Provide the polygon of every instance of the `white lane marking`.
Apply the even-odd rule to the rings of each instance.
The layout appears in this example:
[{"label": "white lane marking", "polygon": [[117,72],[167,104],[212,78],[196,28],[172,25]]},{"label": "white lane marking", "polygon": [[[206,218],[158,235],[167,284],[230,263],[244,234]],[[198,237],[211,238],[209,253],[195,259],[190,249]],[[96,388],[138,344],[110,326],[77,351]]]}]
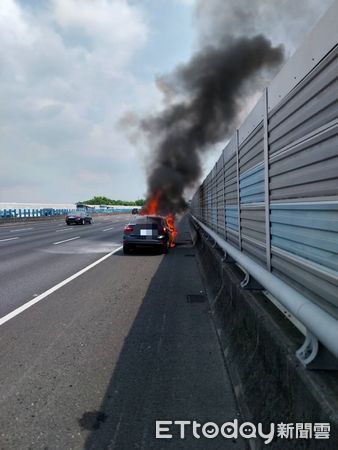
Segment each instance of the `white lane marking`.
[{"label": "white lane marking", "polygon": [[0,326],[23,312],[35,304],[39,302],[62,287],[91,269],[122,249],[122,246],[119,246],[118,248],[107,254],[98,260],[92,263],[71,276],[49,289],[43,293],[35,297],[31,300],[1,318],[0,319]]},{"label": "white lane marking", "polygon": [[[26,224],[22,223],[14,223],[12,224],[5,224],[7,225],[2,224],[0,225],[0,229],[13,228],[19,226],[23,226]],[[32,225],[32,223],[28,224],[31,225]]]},{"label": "white lane marking", "polygon": [[67,229],[55,230],[56,233],[70,231],[75,231],[75,229],[73,228],[69,228]]},{"label": "white lane marking", "polygon": [[59,241],[52,244],[55,245],[56,245],[64,243],[70,241],[77,239],[78,239],[81,237],[79,236],[71,238],[61,241]]},{"label": "white lane marking", "polygon": [[20,231],[26,231],[34,229],[32,228],[22,228],[24,229],[19,229],[11,230],[10,232],[12,233]]},{"label": "white lane marking", "polygon": [[114,227],[112,227],[102,230],[103,232],[108,231],[114,229]]},{"label": "white lane marking", "polygon": [[9,241],[19,239],[19,237],[13,237],[11,238],[1,239],[0,242]]},{"label": "white lane marking", "polygon": [[[19,231],[32,230],[30,229],[39,230],[46,230],[50,229],[54,226],[57,226],[57,224],[39,224],[36,226],[35,224],[34,227],[33,227],[18,229],[14,228],[14,224],[13,226],[5,226],[7,227],[0,226],[0,233],[1,231],[5,232],[8,231],[12,232]],[[61,226],[65,225],[63,224],[59,225]]]}]

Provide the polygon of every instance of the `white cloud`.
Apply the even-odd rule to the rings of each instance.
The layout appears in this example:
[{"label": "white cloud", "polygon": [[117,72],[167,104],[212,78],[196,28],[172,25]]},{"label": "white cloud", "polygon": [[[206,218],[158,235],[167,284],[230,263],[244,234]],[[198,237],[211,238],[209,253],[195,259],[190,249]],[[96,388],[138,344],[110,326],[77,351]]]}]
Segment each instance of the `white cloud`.
[{"label": "white cloud", "polygon": [[23,12],[20,7],[16,4],[14,0],[3,0],[0,4],[0,35],[2,43],[10,46],[21,45],[26,46],[32,43],[36,37],[34,32],[26,21]]},{"label": "white cloud", "polygon": [[197,1],[198,0],[174,0],[178,3],[180,3],[190,6],[195,6],[195,5]]},{"label": "white cloud", "polygon": [[[129,4],[127,0],[52,0],[39,10],[23,7],[15,0],[0,0],[0,44],[2,51],[0,57],[0,151],[4,156],[1,170],[6,172],[6,177],[0,184],[0,199],[4,201],[77,200],[73,196],[87,197],[95,193],[88,190],[95,189],[94,176],[88,177],[90,187],[83,183],[84,173],[102,174],[101,189],[105,186],[112,191],[101,194],[123,196],[119,190],[123,189],[126,199],[141,195],[145,189],[142,168],[134,170],[140,163],[138,154],[115,124],[126,109],[147,108],[156,103],[159,96],[151,82],[143,82],[133,76],[130,70],[134,56],[148,41],[148,28],[144,14],[139,6]],[[121,179],[116,171],[121,170],[120,164],[124,164],[125,176],[130,180],[130,191],[126,192],[114,179]],[[28,192],[35,198],[25,198]],[[113,181],[107,182],[110,172]]]},{"label": "white cloud", "polygon": [[143,46],[147,40],[148,30],[141,12],[136,6],[131,7],[126,0],[53,0],[52,5],[51,17],[64,32],[69,33],[68,38],[82,41],[85,46],[87,38],[88,47],[92,50],[87,56],[92,57],[98,53],[110,53],[110,60],[117,64],[124,64],[129,61],[135,50]]}]

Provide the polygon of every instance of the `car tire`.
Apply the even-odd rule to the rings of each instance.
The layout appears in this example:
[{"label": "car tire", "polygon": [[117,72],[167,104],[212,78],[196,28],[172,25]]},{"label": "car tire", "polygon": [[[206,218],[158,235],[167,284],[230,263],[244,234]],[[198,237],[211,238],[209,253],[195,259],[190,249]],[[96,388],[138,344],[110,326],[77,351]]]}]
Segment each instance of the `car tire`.
[{"label": "car tire", "polygon": [[166,254],[169,252],[169,241],[167,241],[163,247],[163,253]]},{"label": "car tire", "polygon": [[123,245],[123,252],[125,255],[130,254],[130,247],[126,245]]},{"label": "car tire", "polygon": [[81,224],[84,225],[85,225],[85,221],[86,220],[82,219]]},{"label": "car tire", "polygon": [[66,221],[66,225],[69,226],[71,224],[67,222]]}]

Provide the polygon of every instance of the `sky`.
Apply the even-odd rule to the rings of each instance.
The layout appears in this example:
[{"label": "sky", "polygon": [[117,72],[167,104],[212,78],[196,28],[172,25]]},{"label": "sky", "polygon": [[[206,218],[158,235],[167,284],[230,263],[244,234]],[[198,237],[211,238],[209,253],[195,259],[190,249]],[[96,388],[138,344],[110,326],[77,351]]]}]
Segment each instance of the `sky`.
[{"label": "sky", "polygon": [[[192,0],[0,0],[0,155],[1,159],[0,202],[72,202],[89,199],[95,195],[103,195],[111,198],[130,200],[144,197],[146,193],[146,167],[149,150],[145,141],[138,134],[131,140],[120,119],[131,112],[141,116],[161,110],[163,106],[163,97],[156,83],[156,77],[172,72],[177,65],[186,62],[201,43],[201,39],[212,40],[212,20],[218,20],[212,9],[220,0],[208,2]],[[274,30],[277,41],[283,41],[290,54],[299,43],[301,33],[291,33],[300,27],[282,28],[280,19]],[[313,25],[331,0],[323,0],[316,9],[314,0],[308,0],[313,7],[306,26]],[[207,171],[216,157],[211,153],[204,166]],[[230,0],[224,0],[224,4],[235,4]]]}]

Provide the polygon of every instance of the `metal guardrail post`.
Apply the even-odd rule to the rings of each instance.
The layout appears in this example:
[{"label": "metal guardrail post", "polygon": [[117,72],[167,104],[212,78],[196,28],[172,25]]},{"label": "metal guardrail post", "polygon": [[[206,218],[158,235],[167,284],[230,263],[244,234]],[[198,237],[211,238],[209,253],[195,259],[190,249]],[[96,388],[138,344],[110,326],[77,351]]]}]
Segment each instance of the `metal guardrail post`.
[{"label": "metal guardrail post", "polygon": [[241,234],[241,223],[240,202],[240,188],[239,167],[239,131],[237,128],[236,133],[236,164],[237,184],[237,199],[238,219],[238,241],[240,251],[242,249]]},{"label": "metal guardrail post", "polygon": [[266,260],[267,270],[271,273],[271,246],[270,223],[270,201],[269,178],[269,147],[268,124],[268,88],[266,88],[264,92],[264,119],[263,123],[264,141],[264,174],[265,196],[265,223],[266,245]]}]

